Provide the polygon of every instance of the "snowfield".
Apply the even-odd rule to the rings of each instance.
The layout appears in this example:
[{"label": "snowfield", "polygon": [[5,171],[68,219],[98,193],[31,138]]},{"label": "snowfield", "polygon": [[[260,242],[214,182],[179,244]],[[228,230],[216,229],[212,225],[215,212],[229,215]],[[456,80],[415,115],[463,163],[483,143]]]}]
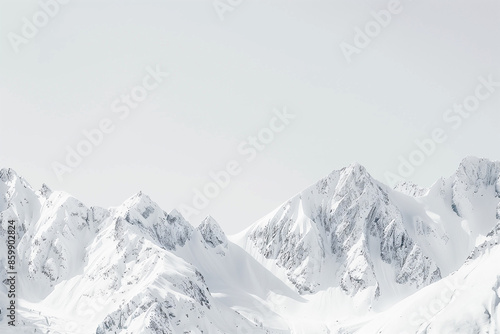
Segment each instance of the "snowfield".
[{"label": "snowfield", "polygon": [[[139,193],[114,208],[88,207],[67,193],[52,190],[44,184],[38,192],[11,168],[0,171],[0,255],[0,333],[94,333],[98,334],[113,333],[345,333],[500,333],[500,246],[500,162],[470,157],[463,160],[454,175],[439,180],[427,190],[407,182],[392,189],[376,180],[358,163],[332,173],[295,196],[237,235],[227,236],[215,220],[208,216],[196,229],[177,211],[166,212],[145,194]],[[8,326],[7,226],[9,220],[15,220],[17,245],[17,327]]]}]

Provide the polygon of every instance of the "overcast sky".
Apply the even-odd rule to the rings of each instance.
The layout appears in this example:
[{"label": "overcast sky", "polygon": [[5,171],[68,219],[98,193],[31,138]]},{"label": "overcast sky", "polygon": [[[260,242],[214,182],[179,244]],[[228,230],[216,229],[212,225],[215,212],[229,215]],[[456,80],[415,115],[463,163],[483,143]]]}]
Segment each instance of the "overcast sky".
[{"label": "overcast sky", "polygon": [[[468,118],[446,111],[454,105],[473,101],[481,78],[500,81],[500,1],[418,1],[402,0],[398,6],[388,1],[218,1],[216,10],[212,1],[104,1],[70,0],[65,4],[47,7],[53,17],[43,14],[39,1],[0,1],[0,166],[13,168],[38,189],[44,182],[54,189],[67,191],[89,206],[116,206],[141,189],[165,210],[193,205],[194,188],[203,192],[212,172],[224,170],[229,162],[237,163],[239,174],[190,221],[194,225],[210,213],[229,234],[236,233],[322,177],[355,161],[363,164],[374,177],[386,183],[386,172],[397,174],[400,157],[417,157],[415,140],[427,140],[438,127],[445,139],[407,179],[428,187],[440,177],[451,175],[465,156],[476,155],[500,161],[500,87],[479,88],[484,98]],[[65,166],[68,149],[75,149],[86,139],[82,131],[98,128],[103,121],[108,133],[76,167],[58,178],[54,170],[54,161]],[[253,157],[248,137],[260,134],[269,143]],[[371,12],[392,9],[391,18],[379,15],[387,23],[378,26]],[[132,91],[145,100],[127,106],[120,100]],[[276,112],[286,110],[295,117],[283,125],[274,119]],[[372,29],[369,45],[360,45],[359,29]],[[272,141],[268,129],[271,122],[277,130]],[[34,22],[40,26],[34,33],[28,26]],[[141,88],[145,80],[150,90]]]}]

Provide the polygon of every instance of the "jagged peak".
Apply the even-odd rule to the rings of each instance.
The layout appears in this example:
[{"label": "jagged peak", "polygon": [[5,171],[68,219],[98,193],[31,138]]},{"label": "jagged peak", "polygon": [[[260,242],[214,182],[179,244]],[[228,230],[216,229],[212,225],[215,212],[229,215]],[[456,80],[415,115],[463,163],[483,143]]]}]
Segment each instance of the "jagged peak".
[{"label": "jagged peak", "polygon": [[413,197],[422,197],[428,194],[430,190],[431,189],[421,187],[418,185],[410,181],[400,181],[402,182],[398,182],[394,188],[394,190]]},{"label": "jagged peak", "polygon": [[41,189],[37,191],[21,176],[12,168],[0,168],[0,181],[6,183],[8,187],[15,187],[20,185],[30,190],[37,195],[47,198],[54,192],[43,182]]},{"label": "jagged peak", "polygon": [[493,185],[498,182],[500,175],[500,162],[495,162],[488,159],[469,156],[462,160],[456,172],[453,176],[455,183],[459,183],[473,185],[482,185],[484,186]]},{"label": "jagged peak", "polygon": [[489,159],[475,156],[468,156],[464,158],[463,158],[461,162],[460,161],[460,166],[475,165],[485,164],[490,164],[495,163],[495,162]]},{"label": "jagged peak", "polygon": [[364,166],[356,162],[354,162],[338,171],[340,175],[341,178],[357,180],[362,179],[368,179],[372,180],[373,178]]},{"label": "jagged peak", "polygon": [[362,165],[357,162],[353,162],[343,169],[351,173],[360,174],[366,174],[367,172],[366,168]]},{"label": "jagged peak", "polygon": [[123,205],[129,208],[144,206],[152,206],[156,208],[159,206],[147,195],[141,191],[139,191],[124,202]]},{"label": "jagged peak", "polygon": [[149,220],[152,215],[156,217],[159,215],[161,216],[164,212],[159,206],[158,204],[151,200],[152,199],[141,191],[128,198],[116,209],[116,215],[123,217],[127,217],[126,219],[128,220],[137,215]]},{"label": "jagged peak", "polygon": [[224,232],[218,223],[214,218],[209,215],[202,222],[197,228],[197,229],[201,234],[203,238],[207,244],[214,248],[221,244],[227,248],[227,238]]},{"label": "jagged peak", "polygon": [[218,228],[222,230],[220,227],[220,226],[216,220],[210,215],[208,215],[201,223],[198,227],[198,229],[202,228],[204,226],[209,226]]},{"label": "jagged peak", "polygon": [[139,191],[130,198],[132,198],[142,200],[149,200],[149,201],[151,200],[149,196],[141,191]]},{"label": "jagged peak", "polygon": [[31,185],[22,177],[14,170],[11,168],[3,168],[1,169],[0,170],[0,180],[5,183],[16,181],[16,180],[22,184],[26,187],[32,189]]},{"label": "jagged peak", "polygon": [[124,221],[144,231],[156,242],[163,247],[169,250],[175,250],[177,246],[183,247],[190,238],[194,229],[180,214],[176,209],[169,214],[162,210],[159,205],[150,199],[150,197],[142,192],[138,192],[123,203],[113,214],[113,220],[118,223]]},{"label": "jagged peak", "polygon": [[38,190],[38,195],[44,198],[48,199],[51,195],[53,193],[52,189],[51,189],[44,183],[43,183],[39,191]]},{"label": "jagged peak", "polygon": [[182,221],[187,223],[187,221],[184,217],[177,209],[174,209],[169,212],[171,213],[168,213],[168,216],[170,220]]},{"label": "jagged peak", "polygon": [[348,175],[369,176],[369,174],[365,167],[357,162],[354,162],[340,169],[335,169],[325,177],[329,178],[337,176]]},{"label": "jagged peak", "polygon": [[340,170],[339,178],[339,182],[337,186],[337,190],[344,189],[343,191],[349,191],[354,189],[358,189],[360,191],[370,185],[374,186],[376,182],[373,178],[368,172],[365,167],[358,163],[353,163],[348,166]]},{"label": "jagged peak", "polygon": [[15,177],[19,177],[19,175],[13,169],[9,168],[1,168],[0,171],[0,179],[5,182],[9,180],[13,180]]},{"label": "jagged peak", "polygon": [[339,169],[334,170],[325,177],[320,180],[313,185],[317,186],[320,185],[324,185],[325,182],[329,183],[333,182],[337,182],[340,180],[355,180],[365,178],[373,179],[368,172],[365,167],[358,163],[354,162],[347,166]]},{"label": "jagged peak", "polygon": [[486,158],[481,158],[473,156],[468,156],[461,161],[458,168],[457,173],[464,170],[471,169],[476,169],[474,170],[485,168],[494,168],[498,169],[499,165],[500,167],[500,162],[496,161],[493,161]]}]

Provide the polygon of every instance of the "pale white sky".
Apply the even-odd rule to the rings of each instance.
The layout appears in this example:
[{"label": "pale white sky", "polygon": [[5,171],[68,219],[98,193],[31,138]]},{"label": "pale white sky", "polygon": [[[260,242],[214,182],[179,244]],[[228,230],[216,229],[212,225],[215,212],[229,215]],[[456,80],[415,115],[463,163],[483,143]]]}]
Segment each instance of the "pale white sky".
[{"label": "pale white sky", "polygon": [[[427,187],[440,177],[450,175],[464,156],[473,155],[499,160],[500,87],[457,129],[442,120],[446,110],[475,92],[479,77],[491,75],[500,82],[500,2],[491,0],[465,1],[401,1],[401,10],[379,34],[348,63],[339,46],[341,42],[353,43],[356,27],[362,28],[373,19],[370,12],[386,9],[390,1],[243,1],[221,21],[211,1],[95,1],[69,0],[33,38],[27,38],[17,54],[11,45],[12,33],[22,36],[23,16],[29,20],[40,11],[39,2],[2,0],[0,4],[0,166],[13,168],[37,188],[44,182],[54,189],[65,190],[89,205],[116,206],[141,189],[167,211],[192,201],[194,188],[201,188],[210,180],[209,171],[222,170],[231,159],[240,162],[242,171],[191,223],[196,226],[206,213],[215,217],[228,234],[238,232],[304,188],[332,171],[356,161],[364,165],[374,177],[384,182],[386,171],[397,172],[399,155],[408,157],[416,148],[414,140],[428,138],[433,129],[441,126],[449,138],[409,178]],[[110,118],[116,127],[73,172],[58,180],[52,168],[53,161],[64,163],[68,146],[75,148],[84,138],[82,130],[96,128],[103,118]],[[297,117],[250,163],[238,151],[238,146],[249,136],[257,134],[273,118],[273,108],[286,108]],[[129,94],[156,65],[171,74],[122,121],[110,105],[123,94]]]}]

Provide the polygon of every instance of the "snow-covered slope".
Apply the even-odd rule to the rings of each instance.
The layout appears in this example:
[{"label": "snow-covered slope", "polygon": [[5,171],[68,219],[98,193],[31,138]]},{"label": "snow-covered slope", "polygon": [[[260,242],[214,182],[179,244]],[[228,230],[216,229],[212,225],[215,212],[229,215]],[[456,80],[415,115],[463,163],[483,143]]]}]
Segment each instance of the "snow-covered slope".
[{"label": "snow-covered slope", "polygon": [[[1,237],[5,242],[8,220],[14,219],[19,227],[17,251],[18,326],[14,332],[71,333],[227,333],[237,331],[243,333],[279,333],[283,331],[262,330],[262,324],[246,318],[224,303],[213,297],[200,270],[175,253],[181,248],[187,247],[190,242],[200,242],[199,251],[194,257],[201,263],[222,256],[217,253],[211,254],[206,249],[219,248],[228,249],[228,242],[218,224],[210,217],[197,231],[176,211],[167,214],[145,194],[138,193],[116,209],[88,208],[82,203],[65,193],[52,191],[45,186],[37,193],[12,170],[2,170],[2,188],[6,189],[3,204]],[[2,321],[0,325],[0,332],[10,332],[4,316],[8,301],[4,285],[0,294]],[[6,277],[6,254],[2,248],[1,257],[2,282]],[[240,259],[250,256],[241,251]],[[254,260],[253,266],[261,267]],[[252,273],[260,270],[249,268]]]},{"label": "snow-covered slope", "polygon": [[500,223],[488,236],[484,242],[475,248],[463,266],[457,271],[440,281],[419,291],[410,297],[402,301],[363,325],[356,328],[356,333],[434,333],[438,334],[447,333],[482,334],[500,332],[500,313],[498,308],[500,303],[500,271],[497,266],[500,258],[499,234],[500,228]]},{"label": "snow-covered slope", "polygon": [[496,265],[500,259],[500,163],[471,157],[465,159],[451,177],[441,179],[427,190],[408,182],[391,189],[376,180],[358,163],[331,174],[298,194],[239,234],[228,237],[213,217],[207,217],[196,229],[175,210],[168,213],[141,191],[116,208],[88,207],[68,194],[44,186],[36,191],[11,169],[0,169],[0,242],[6,246],[8,220],[16,220],[18,328],[7,327],[7,247],[0,247],[0,318],[0,332],[7,333],[392,333],[500,333],[498,312],[500,272]]},{"label": "snow-covered slope", "polygon": [[[405,199],[410,203],[400,204],[404,200],[394,201],[393,196],[404,197],[373,179],[361,165],[354,164],[339,171],[335,171],[324,179],[300,193],[240,235],[235,240],[257,258],[264,261],[269,269],[293,285],[301,293],[312,293],[332,287],[339,287],[349,295],[365,294],[372,300],[398,298],[440,279],[441,273],[435,262],[413,237],[408,227],[413,223],[405,215],[407,205],[414,204],[409,197]],[[430,233],[431,228],[427,221],[421,221],[420,234]]]},{"label": "snow-covered slope", "polygon": [[231,238],[284,282],[294,288],[313,304],[314,299],[321,298],[323,307],[336,311],[329,316],[336,321],[324,320],[332,330],[344,330],[342,323],[354,323],[356,329],[361,320],[353,320],[355,316],[347,317],[335,308],[339,290],[352,297],[344,307],[353,314],[362,309],[365,315],[374,316],[461,268],[469,255],[498,222],[500,163],[472,157],[463,160],[455,174],[446,179],[442,179],[429,189],[424,189],[410,183],[400,184],[393,190],[374,180],[363,167],[355,164],[331,174],[297,195],[241,233]]}]

